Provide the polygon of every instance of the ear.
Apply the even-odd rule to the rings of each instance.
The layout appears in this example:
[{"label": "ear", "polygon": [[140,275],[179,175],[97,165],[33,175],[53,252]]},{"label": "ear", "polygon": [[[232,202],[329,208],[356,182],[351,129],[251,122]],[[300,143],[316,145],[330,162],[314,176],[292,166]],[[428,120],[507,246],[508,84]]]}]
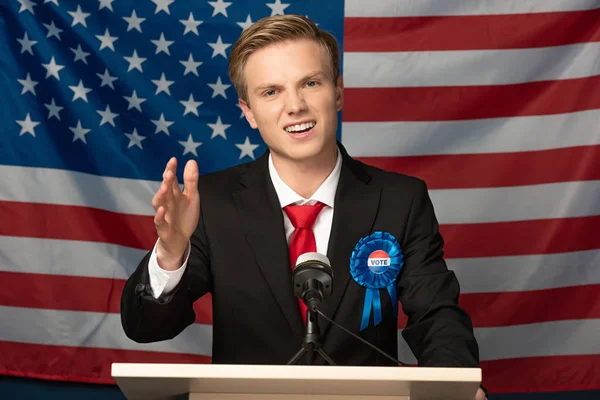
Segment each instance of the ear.
[{"label": "ear", "polygon": [[257,124],[253,115],[253,113],[250,108],[247,102],[243,100],[240,97],[239,101],[240,107],[242,110],[246,118],[250,125],[253,129],[257,129]]},{"label": "ear", "polygon": [[337,111],[341,111],[343,107],[344,103],[344,90],[343,77],[340,75],[337,80],[336,85],[336,107]]}]

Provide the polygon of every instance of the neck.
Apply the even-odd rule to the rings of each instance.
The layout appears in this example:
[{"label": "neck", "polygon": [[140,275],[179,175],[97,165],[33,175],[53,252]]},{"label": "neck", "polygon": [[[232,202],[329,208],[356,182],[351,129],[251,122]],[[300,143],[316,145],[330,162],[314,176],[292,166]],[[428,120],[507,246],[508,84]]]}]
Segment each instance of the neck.
[{"label": "neck", "polygon": [[272,153],[272,160],[279,176],[289,187],[305,199],[309,198],[313,195],[334,169],[337,159],[337,145],[333,149],[325,152],[319,157],[309,160],[301,162],[279,157]]}]

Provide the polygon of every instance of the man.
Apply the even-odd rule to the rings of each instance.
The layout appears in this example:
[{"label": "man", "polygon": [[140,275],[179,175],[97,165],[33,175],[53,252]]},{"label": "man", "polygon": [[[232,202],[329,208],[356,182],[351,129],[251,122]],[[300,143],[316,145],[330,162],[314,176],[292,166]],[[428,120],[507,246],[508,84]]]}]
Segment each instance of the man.
[{"label": "man", "polygon": [[[409,320],[402,334],[422,366],[478,366],[478,349],[469,316],[457,305],[459,287],[455,276],[443,261],[443,243],[424,181],[414,178],[382,171],[353,160],[336,140],[337,114],[343,107],[343,84],[339,64],[339,52],[335,38],[302,16],[285,15],[262,19],[247,29],[233,47],[229,61],[229,75],[239,95],[240,105],[251,127],[258,130],[270,150],[254,162],[200,177],[196,163],[190,160],[184,168],[184,189],[181,193],[176,178],[176,159],[170,159],[163,175],[163,182],[152,200],[158,237],[155,247],[143,259],[124,287],[121,309],[123,327],[128,337],[140,343],[171,339],[194,321],[193,302],[209,291],[213,297],[213,363],[285,364],[300,348],[303,335],[303,315],[292,289],[291,271],[300,253],[314,251],[327,255],[334,271],[333,293],[322,302],[321,311],[391,355],[397,354],[397,319],[395,308],[399,299]],[[339,365],[390,365],[386,358],[320,318],[324,350]],[[365,286],[364,275],[387,279],[379,289]],[[364,254],[385,265],[377,271]],[[377,291],[379,300],[366,300]],[[373,246],[374,251],[364,253],[365,246]],[[476,399],[486,397],[481,390]]]}]

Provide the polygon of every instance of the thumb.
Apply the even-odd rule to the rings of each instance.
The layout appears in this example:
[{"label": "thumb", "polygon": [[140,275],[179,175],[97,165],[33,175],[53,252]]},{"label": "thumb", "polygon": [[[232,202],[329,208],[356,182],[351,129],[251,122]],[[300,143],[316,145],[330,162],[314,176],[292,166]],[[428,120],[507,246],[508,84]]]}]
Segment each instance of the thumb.
[{"label": "thumb", "polygon": [[198,166],[195,160],[189,160],[186,164],[184,170],[183,178],[184,184],[184,193],[189,196],[193,196],[198,195],[198,181],[199,173]]}]

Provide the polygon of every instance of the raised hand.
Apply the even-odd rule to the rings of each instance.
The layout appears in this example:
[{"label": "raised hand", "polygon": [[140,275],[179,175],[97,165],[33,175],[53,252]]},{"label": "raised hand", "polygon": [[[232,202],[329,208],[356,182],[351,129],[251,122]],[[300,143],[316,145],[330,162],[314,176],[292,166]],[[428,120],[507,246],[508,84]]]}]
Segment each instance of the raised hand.
[{"label": "raised hand", "polygon": [[171,158],[167,164],[163,176],[163,180],[160,187],[155,194],[152,200],[152,204],[156,212],[154,220],[155,226],[159,239],[156,251],[159,266],[166,270],[174,270],[180,267],[189,240],[198,224],[200,209],[200,198],[198,190],[198,181],[199,173],[197,163],[190,159],[186,164],[184,170],[184,191],[180,189],[176,176],[177,162],[176,158]]}]

